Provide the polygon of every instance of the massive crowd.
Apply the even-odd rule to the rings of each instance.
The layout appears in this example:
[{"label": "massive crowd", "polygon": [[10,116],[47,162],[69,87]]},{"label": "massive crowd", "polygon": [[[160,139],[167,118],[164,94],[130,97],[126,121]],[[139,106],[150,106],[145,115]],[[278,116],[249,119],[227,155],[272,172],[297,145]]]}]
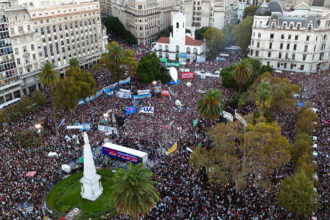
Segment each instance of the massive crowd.
[{"label": "massive crowd", "polygon": [[[264,191],[252,186],[243,191],[235,191],[233,185],[218,186],[208,184],[204,170],[193,170],[189,164],[190,153],[187,147],[192,149],[200,143],[204,146],[209,144],[205,136],[206,124],[200,117],[198,126],[193,127],[193,122],[198,116],[195,105],[200,93],[210,88],[219,88],[227,99],[231,96],[231,91],[222,89],[220,77],[208,77],[202,79],[196,75],[193,79],[181,80],[179,85],[161,85],[163,90],[169,90],[170,95],[166,97],[154,96],[150,98],[140,100],[139,106],[153,106],[155,110],[154,114],[147,114],[137,113],[129,115],[125,115],[125,107],[133,105],[131,100],[116,97],[103,95],[87,104],[79,106],[70,112],[54,111],[49,104],[36,112],[21,117],[19,121],[9,124],[0,131],[0,219],[42,219],[49,214],[46,209],[45,198],[50,189],[63,178],[64,174],[61,170],[61,164],[72,162],[77,163],[78,158],[82,156],[82,148],[83,142],[80,131],[65,129],[66,125],[72,125],[76,123],[92,123],[92,128],[88,133],[94,152],[100,146],[106,135],[98,131],[96,125],[104,123],[103,113],[110,110],[117,122],[123,120],[121,126],[109,119],[108,123],[118,126],[118,137],[114,137],[113,142],[148,152],[153,165],[151,169],[156,175],[156,187],[160,195],[161,200],[145,218],[150,219],[281,219],[291,218],[291,214],[274,205],[274,194]],[[316,132],[318,148],[317,171],[320,183],[317,187],[323,207],[314,215],[321,219],[328,219],[330,214],[327,206],[329,194],[328,155],[328,147],[329,139],[327,122],[328,118],[328,92],[329,72],[322,72],[308,76],[303,74],[277,74],[283,77],[287,77],[302,87],[302,95],[298,98],[300,102],[310,101],[318,111],[321,123]],[[38,119],[42,121],[42,131],[48,134],[42,146],[32,149],[23,148],[15,139],[15,133],[25,129],[33,129]],[[202,64],[187,64],[186,68],[195,71],[214,72],[236,60],[239,56],[231,56],[227,62],[219,62],[215,61]],[[278,118],[283,129],[283,134],[292,140],[292,126],[293,114],[287,114]],[[105,71],[93,72],[99,88],[110,84],[109,73]],[[288,165],[277,169],[273,181],[275,188],[281,178],[292,172],[292,167]],[[139,89],[153,89],[153,85],[132,81],[132,83],[122,87],[135,92]],[[101,154],[94,154],[97,165],[107,167],[111,166],[112,159]],[[172,155],[165,155],[164,151],[178,140],[178,148]],[[137,52],[146,53],[150,48],[138,47]],[[28,171],[37,171],[33,177],[25,177]],[[49,152],[56,152],[59,156],[51,157],[47,156]],[[64,118],[66,123],[57,129],[57,125]],[[177,99],[184,105],[180,109],[175,103]],[[117,219],[125,219],[126,217],[118,215]],[[187,82],[191,82],[191,86],[187,86]]]}]

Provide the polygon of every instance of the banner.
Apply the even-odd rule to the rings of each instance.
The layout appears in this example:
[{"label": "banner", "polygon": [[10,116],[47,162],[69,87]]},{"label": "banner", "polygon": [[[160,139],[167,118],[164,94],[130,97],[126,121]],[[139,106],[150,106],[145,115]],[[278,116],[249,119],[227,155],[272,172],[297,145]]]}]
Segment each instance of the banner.
[{"label": "banner", "polygon": [[113,96],[114,95],[114,91],[109,89],[105,89],[107,90],[104,90],[104,93],[108,96]]},{"label": "banner", "polygon": [[78,105],[82,105],[86,103],[85,102],[84,99],[79,99],[78,101]]},{"label": "banner", "polygon": [[149,113],[153,114],[154,112],[154,107],[141,107],[139,111],[139,113]]},{"label": "banner", "polygon": [[90,123],[81,123],[83,124],[79,124],[72,126],[67,126],[66,129],[73,129],[86,130],[86,131],[90,130]]},{"label": "banner", "polygon": [[167,84],[169,85],[175,85],[179,84],[179,80],[175,80],[177,81],[172,81]]},{"label": "banner", "polygon": [[159,58],[160,60],[160,62],[162,62],[166,63],[167,62],[167,58]]},{"label": "banner", "polygon": [[119,83],[119,85],[128,84],[130,83],[130,77],[128,77],[128,78],[124,80],[120,80]]},{"label": "banner", "polygon": [[58,124],[57,128],[61,127],[64,123],[65,121],[65,119],[62,119],[60,123]]},{"label": "banner", "polygon": [[110,149],[106,147],[102,147],[102,150],[103,154],[109,155],[109,156],[121,159],[132,162],[133,163],[138,163],[138,157],[130,154],[121,152],[113,149]]},{"label": "banner", "polygon": [[126,93],[131,93],[131,91],[127,89],[121,89],[123,88],[119,89],[119,91]]},{"label": "banner", "polygon": [[180,67],[180,63],[172,62],[168,62],[164,64],[166,64],[166,67],[171,67],[172,66],[176,67]]},{"label": "banner", "polygon": [[178,56],[179,58],[183,58],[186,59],[187,57],[187,53],[179,53]]},{"label": "banner", "polygon": [[137,107],[126,107],[125,110],[126,114],[131,114],[135,113],[137,109],[135,108]]},{"label": "banner", "polygon": [[116,96],[120,98],[131,99],[132,97],[131,98],[131,93],[129,93],[121,91],[117,91],[116,94]]},{"label": "banner", "polygon": [[104,90],[105,89],[100,89],[102,90],[97,91],[94,97],[94,98],[98,98],[99,97],[103,94]]},{"label": "banner", "polygon": [[172,147],[168,149],[168,154],[172,154],[177,148],[177,141],[175,144],[174,143]]},{"label": "banner", "polygon": [[85,102],[85,103],[89,103],[90,101],[90,97],[86,97]]},{"label": "banner", "polygon": [[109,90],[113,90],[118,86],[118,82],[116,83],[115,83],[106,87],[103,88],[104,92],[106,90],[111,91]]},{"label": "banner", "polygon": [[180,75],[180,79],[190,79],[194,78],[194,72],[181,72]]},{"label": "banner", "polygon": [[117,128],[113,127],[106,126],[100,125],[98,125],[98,130],[105,133],[113,133],[117,134],[118,133]]},{"label": "banner", "polygon": [[197,59],[197,63],[205,63],[206,62],[205,57],[200,57]]},{"label": "banner", "polygon": [[151,94],[147,94],[143,95],[133,95],[133,98],[134,100],[146,98],[149,98],[153,95]]},{"label": "banner", "polygon": [[161,91],[161,85],[155,85],[154,88],[154,92],[156,93],[160,93]]},{"label": "banner", "polygon": [[169,91],[167,90],[163,90],[162,92],[161,90],[161,95],[164,96],[169,96]]},{"label": "banner", "polygon": [[216,57],[216,60],[219,61],[226,61],[226,58],[218,57]]},{"label": "banner", "polygon": [[147,90],[137,90],[139,96],[140,95],[150,94],[150,89],[145,89]]}]

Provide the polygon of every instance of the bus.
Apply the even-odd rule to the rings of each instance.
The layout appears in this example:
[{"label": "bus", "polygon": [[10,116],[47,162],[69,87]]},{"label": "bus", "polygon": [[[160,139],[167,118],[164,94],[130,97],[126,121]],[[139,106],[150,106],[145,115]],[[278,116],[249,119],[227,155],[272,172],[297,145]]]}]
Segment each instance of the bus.
[{"label": "bus", "polygon": [[102,147],[102,153],[106,155],[108,155],[114,158],[116,158],[134,163],[136,164],[142,162],[144,165],[148,160],[148,153],[137,150],[122,146],[107,142],[108,143],[104,143]]},{"label": "bus", "polygon": [[20,100],[20,98],[16,98],[12,100],[11,100],[0,105],[0,109],[3,109],[11,105],[17,104]]}]

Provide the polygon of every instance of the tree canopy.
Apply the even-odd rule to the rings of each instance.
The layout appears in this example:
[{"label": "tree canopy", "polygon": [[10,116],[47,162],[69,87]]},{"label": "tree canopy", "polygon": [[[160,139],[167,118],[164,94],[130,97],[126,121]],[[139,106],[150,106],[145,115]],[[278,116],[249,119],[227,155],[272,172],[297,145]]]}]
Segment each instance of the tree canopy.
[{"label": "tree canopy", "polygon": [[148,213],[151,209],[159,200],[159,196],[154,186],[153,175],[148,168],[143,168],[141,164],[137,165],[130,164],[128,170],[122,169],[118,169],[113,178],[112,192],[110,200],[113,205],[117,208],[117,212],[124,215],[129,214],[133,219],[137,219],[141,216],[143,216]]},{"label": "tree canopy", "polygon": [[318,117],[316,113],[312,110],[312,105],[309,103],[305,103],[303,107],[299,110],[297,114],[296,127],[297,132],[302,132],[307,134],[312,135],[314,131],[318,125]]},{"label": "tree canopy", "polygon": [[220,90],[212,88],[207,91],[197,102],[197,109],[200,115],[205,118],[211,120],[217,119],[220,115],[220,112],[223,110],[224,106],[223,95]]},{"label": "tree canopy", "polygon": [[253,17],[255,14],[255,13],[259,7],[260,6],[256,6],[252,5],[251,6],[245,7],[244,12],[243,18],[245,19],[246,17],[251,16]]},{"label": "tree canopy", "polygon": [[290,212],[297,216],[306,218],[311,216],[313,211],[314,211],[318,208],[319,204],[317,200],[318,196],[317,192],[314,191],[314,184],[307,176],[303,171],[296,172],[294,176],[285,178],[280,184],[279,191],[276,195],[276,204],[284,208]]},{"label": "tree canopy", "polygon": [[207,49],[207,58],[210,59],[214,59],[222,45],[224,40],[224,36],[222,32],[218,29],[213,27],[209,27],[204,33],[203,36],[204,37]]},{"label": "tree canopy", "polygon": [[203,27],[199,29],[196,29],[195,32],[195,39],[198,40],[204,40],[204,35],[205,31],[210,27]]},{"label": "tree canopy", "polygon": [[164,29],[158,33],[157,38],[164,37],[168,37],[171,35],[169,34],[173,32],[173,27],[172,25]]},{"label": "tree canopy", "polygon": [[51,62],[47,61],[43,64],[40,74],[39,72],[39,79],[42,85],[43,85],[48,88],[51,88],[56,85],[60,78],[60,74],[59,74],[58,70],[56,70],[54,66]]},{"label": "tree canopy", "polygon": [[79,61],[75,56],[73,59],[72,57],[69,61],[69,63],[70,67],[80,67],[80,65]]},{"label": "tree canopy", "polygon": [[275,167],[279,167],[286,163],[290,160],[290,152],[291,146],[287,139],[281,135],[281,128],[276,122],[270,123],[266,123],[260,120],[254,125],[249,123],[245,129],[238,120],[228,124],[220,123],[215,126],[208,132],[208,136],[212,142],[212,147],[209,151],[201,147],[196,147],[193,152],[190,161],[193,166],[198,169],[205,167],[208,177],[211,182],[224,184],[231,183],[235,183],[235,188],[239,189],[244,188],[249,180],[262,187],[269,187],[270,183],[268,176],[273,173]]},{"label": "tree canopy", "polygon": [[252,16],[248,16],[248,17],[238,24],[234,26],[234,31],[233,29],[234,37],[236,42],[241,48],[243,54],[246,55],[247,55],[248,51],[248,46],[250,45],[252,32],[253,18]]},{"label": "tree canopy", "polygon": [[248,59],[244,59],[239,62],[240,63],[235,64],[235,66],[232,72],[232,75],[236,82],[239,84],[240,92],[242,91],[243,84],[247,82],[251,77],[253,73],[253,68],[251,64]]},{"label": "tree canopy", "polygon": [[171,79],[171,78],[166,68],[162,67],[159,59],[155,53],[150,53],[141,58],[141,59],[138,64],[137,73],[139,78],[144,82],[149,83],[155,80],[160,80],[164,83],[168,83]]}]

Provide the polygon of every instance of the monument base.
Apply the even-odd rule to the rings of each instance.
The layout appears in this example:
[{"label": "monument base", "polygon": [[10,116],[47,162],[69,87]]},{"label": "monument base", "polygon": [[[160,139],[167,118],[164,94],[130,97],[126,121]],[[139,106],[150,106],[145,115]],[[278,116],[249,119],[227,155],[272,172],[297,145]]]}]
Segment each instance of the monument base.
[{"label": "monument base", "polygon": [[93,178],[90,179],[85,177],[81,178],[80,181],[83,184],[81,190],[81,194],[82,198],[92,201],[95,201],[103,192],[103,188],[100,181],[101,177],[101,176],[96,174]]}]

